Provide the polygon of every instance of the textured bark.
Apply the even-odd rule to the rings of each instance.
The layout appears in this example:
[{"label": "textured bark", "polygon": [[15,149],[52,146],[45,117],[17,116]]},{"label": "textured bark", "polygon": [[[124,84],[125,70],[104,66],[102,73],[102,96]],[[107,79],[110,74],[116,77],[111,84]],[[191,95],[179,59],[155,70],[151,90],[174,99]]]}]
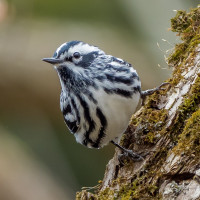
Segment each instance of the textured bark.
[{"label": "textured bark", "polygon": [[178,11],[176,16],[171,20],[172,24],[172,31],[176,31],[183,41],[175,47],[173,53],[169,56],[168,61],[169,65],[173,68],[173,73],[171,78],[167,81],[172,85],[168,85],[165,90],[158,92],[147,99],[144,105],[132,118],[129,126],[120,143],[127,148],[132,149],[138,153],[149,153],[142,162],[134,162],[130,160],[124,160],[124,165],[120,164],[118,160],[119,150],[117,149],[113,158],[108,163],[103,180],[100,184],[97,191],[93,194],[87,191],[82,191],[77,193],[77,199],[87,200],[88,199],[184,199],[200,199],[200,26],[200,8],[196,8],[187,13],[184,11]]}]

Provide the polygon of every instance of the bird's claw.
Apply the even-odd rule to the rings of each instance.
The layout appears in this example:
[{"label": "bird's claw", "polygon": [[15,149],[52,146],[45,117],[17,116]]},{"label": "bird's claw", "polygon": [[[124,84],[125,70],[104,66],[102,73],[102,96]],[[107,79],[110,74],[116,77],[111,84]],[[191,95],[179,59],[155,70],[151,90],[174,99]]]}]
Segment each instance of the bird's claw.
[{"label": "bird's claw", "polygon": [[123,162],[127,159],[130,159],[135,162],[143,161],[146,156],[147,154],[148,156],[148,153],[142,154],[144,155],[134,153],[132,150],[126,150],[128,151],[124,152],[123,153],[118,155],[118,159],[119,163],[123,166],[125,165],[125,162]]},{"label": "bird's claw", "polygon": [[151,95],[158,91],[162,90],[162,91],[166,89],[161,87],[168,85],[172,85],[170,83],[166,82],[165,82],[163,83],[159,86],[157,88],[151,89],[146,90],[141,92],[142,104],[143,106],[144,104],[144,102],[147,96]]},{"label": "bird's claw", "polygon": [[127,150],[127,152],[125,152],[125,156],[126,155],[132,159],[134,161],[141,161],[145,159],[139,154],[134,153],[132,150]]},{"label": "bird's claw", "polygon": [[166,82],[162,83],[158,88],[157,86],[156,91],[161,90],[165,90],[167,88],[163,88],[161,87],[168,85],[172,85],[168,82]]}]

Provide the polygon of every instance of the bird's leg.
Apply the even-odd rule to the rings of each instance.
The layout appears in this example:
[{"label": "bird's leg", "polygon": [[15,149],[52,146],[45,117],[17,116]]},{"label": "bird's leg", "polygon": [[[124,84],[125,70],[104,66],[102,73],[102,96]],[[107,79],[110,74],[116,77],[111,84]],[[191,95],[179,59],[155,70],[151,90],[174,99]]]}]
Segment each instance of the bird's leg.
[{"label": "bird's leg", "polygon": [[117,143],[113,141],[110,142],[113,144],[121,150],[122,150],[122,152],[126,155],[124,156],[128,156],[134,161],[141,161],[145,159],[140,155],[133,152],[132,150],[126,149],[125,148],[121,146]]},{"label": "bird's leg", "polygon": [[160,86],[153,89],[149,89],[144,91],[141,91],[142,105],[144,105],[145,98],[150,95],[151,95],[157,91],[162,90],[164,90],[162,87],[166,85],[169,85],[171,83],[162,83]]}]

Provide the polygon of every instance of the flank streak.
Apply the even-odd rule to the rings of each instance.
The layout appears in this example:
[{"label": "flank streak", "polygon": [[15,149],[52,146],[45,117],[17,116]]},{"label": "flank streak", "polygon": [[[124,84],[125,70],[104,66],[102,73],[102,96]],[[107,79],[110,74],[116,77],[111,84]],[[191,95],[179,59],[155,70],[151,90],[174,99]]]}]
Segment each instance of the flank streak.
[{"label": "flank streak", "polygon": [[85,100],[79,95],[77,95],[77,97],[79,100],[82,107],[84,111],[84,116],[87,122],[88,122],[89,128],[85,133],[85,140],[83,142],[84,145],[87,146],[88,142],[92,144],[94,143],[89,137],[91,132],[95,129],[95,123],[93,119],[91,118],[89,110],[89,107]]},{"label": "flank streak", "polygon": [[98,137],[94,144],[93,145],[94,148],[99,148],[99,143],[100,145],[101,140],[105,135],[105,130],[107,126],[107,122],[106,118],[102,112],[102,110],[98,107],[97,106],[96,113],[96,114],[100,121],[101,125],[100,129],[99,130]]}]

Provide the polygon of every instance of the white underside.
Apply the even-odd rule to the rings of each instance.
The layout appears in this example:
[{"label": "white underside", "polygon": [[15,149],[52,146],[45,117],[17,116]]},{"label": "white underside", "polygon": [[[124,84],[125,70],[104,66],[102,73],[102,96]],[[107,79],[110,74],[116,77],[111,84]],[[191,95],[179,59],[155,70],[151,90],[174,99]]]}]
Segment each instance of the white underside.
[{"label": "white underside", "polygon": [[[101,109],[105,116],[107,120],[107,128],[105,132],[105,137],[101,139],[100,147],[102,147],[106,145],[112,140],[118,142],[126,129],[129,123],[130,119],[132,115],[135,111],[137,107],[140,97],[140,96],[139,92],[133,95],[132,98],[128,98],[118,95],[114,94],[112,95],[108,94],[102,89],[98,90],[93,90],[92,92],[95,99],[97,99],[98,103],[98,107]],[[96,105],[90,101],[87,101],[91,103],[88,105],[92,107],[90,115],[94,120],[96,123],[96,127],[95,131],[90,134],[90,138],[94,141],[98,138],[98,135],[101,124],[97,116],[96,115],[96,109],[97,105]],[[75,135],[77,142],[82,143],[83,139],[83,133],[81,129],[79,132],[75,134]]]}]

